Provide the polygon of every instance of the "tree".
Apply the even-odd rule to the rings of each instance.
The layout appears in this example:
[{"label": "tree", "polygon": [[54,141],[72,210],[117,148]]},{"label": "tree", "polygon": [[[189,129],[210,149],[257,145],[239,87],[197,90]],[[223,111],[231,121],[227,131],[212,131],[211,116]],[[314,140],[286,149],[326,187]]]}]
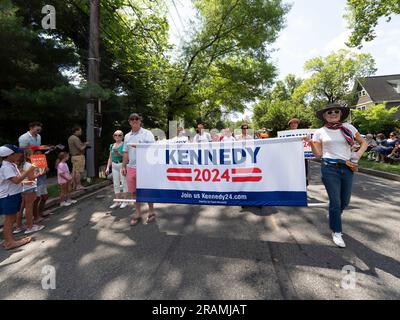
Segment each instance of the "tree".
[{"label": "tree", "polygon": [[370,76],[376,72],[375,63],[373,57],[369,54],[359,54],[353,53],[347,50],[339,50],[339,53],[332,53],[326,57],[319,57],[311,59],[305,63],[304,69],[312,75],[307,79],[295,91],[294,96],[294,100],[300,100],[305,99],[311,107],[315,110],[319,108],[324,104],[336,102],[342,102],[350,104],[354,98],[350,92],[356,78]]},{"label": "tree", "polygon": [[259,128],[264,127],[272,131],[273,136],[279,131],[288,130],[287,122],[294,117],[301,119],[301,127],[308,127],[312,121],[312,113],[302,100],[294,100],[293,95],[297,88],[302,84],[303,80],[298,78],[291,74],[290,74],[282,81],[277,81],[272,90],[254,107],[253,120]]},{"label": "tree", "polygon": [[395,114],[400,108],[400,106],[387,109],[384,104],[380,104],[369,108],[366,110],[352,110],[352,119],[353,123],[357,126],[360,132],[365,133],[370,133],[389,132],[393,130],[400,125],[400,121],[395,119]]},{"label": "tree", "polygon": [[214,117],[232,111],[243,111],[247,103],[262,95],[264,90],[270,85],[276,74],[275,68],[269,61],[268,45],[276,40],[279,31],[283,28],[284,18],[289,9],[289,5],[284,5],[281,0],[266,1],[262,0],[198,0],[194,2],[198,12],[199,27],[193,32],[192,39],[185,44],[181,58],[174,67],[178,72],[171,77],[169,83],[169,94],[166,100],[168,116],[169,120],[183,115],[190,109],[196,110],[197,115],[207,122]]},{"label": "tree", "polygon": [[392,15],[400,14],[400,4],[399,0],[347,0],[347,4],[345,18],[347,19],[349,28],[352,29],[352,33],[349,39],[348,45],[352,47],[362,47],[362,41],[372,41],[376,36],[374,30],[377,25],[380,18],[385,16],[388,23],[391,19]]}]

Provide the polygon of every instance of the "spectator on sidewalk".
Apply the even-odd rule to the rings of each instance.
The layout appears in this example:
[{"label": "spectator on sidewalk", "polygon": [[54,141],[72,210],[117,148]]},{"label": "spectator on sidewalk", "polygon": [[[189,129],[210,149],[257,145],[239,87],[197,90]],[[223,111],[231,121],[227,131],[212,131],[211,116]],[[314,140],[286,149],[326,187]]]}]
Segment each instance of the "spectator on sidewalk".
[{"label": "spectator on sidewalk", "polygon": [[2,164],[0,168],[0,214],[5,216],[3,229],[4,241],[3,247],[7,250],[13,249],[25,245],[31,241],[31,237],[26,237],[16,240],[13,236],[13,225],[16,220],[17,212],[20,210],[22,202],[22,198],[21,194],[23,190],[22,181],[27,177],[36,169],[32,165],[25,173],[21,174],[17,167],[17,163],[21,160],[23,150],[13,145],[5,145],[0,148],[0,158],[2,158]]},{"label": "spectator on sidewalk", "polygon": [[[123,149],[124,145],[123,138],[123,133],[120,129],[114,132],[113,137],[116,143],[112,143],[109,148],[110,152],[105,173],[107,176],[110,172],[110,168],[111,168],[114,190],[115,195],[116,199],[125,199],[127,195],[128,190],[125,176],[121,173],[123,158]],[[127,206],[127,202],[114,202],[110,207],[110,209],[115,209],[118,205],[122,209]],[[122,188],[122,194],[121,191],[121,186]]]},{"label": "spectator on sidewalk", "polygon": [[[23,181],[22,203],[21,208],[17,215],[16,228],[13,233],[19,233],[25,230],[25,234],[30,234],[42,230],[45,226],[38,224],[34,224],[34,217],[33,212],[34,208],[34,204],[37,198],[37,175],[39,174],[39,170],[35,168],[35,171],[31,172]],[[21,163],[19,167],[20,172],[23,173],[28,172],[32,165],[30,158],[33,153],[33,149],[25,149],[24,152],[25,159]],[[26,222],[26,226],[23,226],[22,222],[24,213],[25,211]]]},{"label": "spectator on sidewalk", "polygon": [[85,156],[84,154],[86,149],[89,145],[89,142],[82,142],[80,138],[82,135],[82,128],[78,126],[72,129],[72,135],[68,139],[69,150],[71,157],[71,161],[73,166],[72,171],[72,175],[73,179],[72,182],[72,186],[73,190],[82,190],[86,189],[81,185],[81,175],[85,169]]},{"label": "spectator on sidewalk", "polygon": [[[40,175],[37,176],[37,185],[36,190],[37,197],[33,205],[34,224],[40,223],[44,218],[48,216],[43,214],[44,212],[45,204],[48,198],[47,183],[47,175],[48,169],[46,170],[42,170]],[[19,137],[19,147],[24,148],[28,148],[37,147],[36,151],[37,150],[45,150],[45,148],[41,146],[41,137],[39,133],[41,132],[43,127],[42,123],[38,122],[31,122],[29,125],[29,131]]]},{"label": "spectator on sidewalk", "polygon": [[376,162],[379,162],[384,163],[387,157],[392,151],[395,146],[395,145],[398,140],[397,136],[395,132],[391,132],[389,135],[389,138],[382,141],[381,142],[379,146],[373,148],[372,151],[374,151],[377,155]]},{"label": "spectator on sidewalk", "polygon": [[[123,155],[122,174],[126,177],[128,192],[135,196],[136,193],[136,145],[143,143],[154,143],[155,139],[153,133],[150,131],[141,127],[142,122],[142,118],[138,113],[134,113],[129,116],[129,123],[131,127],[131,131],[125,135],[123,151]],[[130,223],[133,226],[137,225],[141,219],[141,204],[135,201],[135,208],[136,212],[133,216]],[[155,221],[156,216],[154,210],[154,203],[148,203],[149,209],[149,213],[146,220],[146,224]]]},{"label": "spectator on sidewalk", "polygon": [[69,152],[60,152],[58,155],[55,166],[57,170],[57,180],[60,187],[60,207],[66,206],[70,206],[72,204],[76,203],[77,201],[70,198],[69,194],[70,188],[70,184],[72,180],[72,176],[71,176],[67,162],[69,159]]},{"label": "spectator on sidewalk", "polygon": [[23,148],[31,146],[40,146],[41,144],[41,137],[39,133],[42,131],[42,127],[43,127],[42,123],[34,121],[36,122],[33,122],[29,123],[29,131],[19,137],[18,142],[19,140],[19,148]]},{"label": "spectator on sidewalk", "polygon": [[[325,186],[329,199],[329,224],[332,231],[332,241],[339,247],[343,248],[346,246],[342,236],[342,213],[350,202],[354,172],[356,169],[356,164],[367,148],[367,144],[358,131],[352,124],[342,122],[349,116],[350,108],[334,103],[326,106],[317,112],[316,116],[326,124],[315,132],[312,139],[308,136],[303,139],[310,144],[313,152],[317,158],[321,158],[321,171],[322,181]],[[355,153],[350,151],[356,140],[360,145],[360,149]]]}]

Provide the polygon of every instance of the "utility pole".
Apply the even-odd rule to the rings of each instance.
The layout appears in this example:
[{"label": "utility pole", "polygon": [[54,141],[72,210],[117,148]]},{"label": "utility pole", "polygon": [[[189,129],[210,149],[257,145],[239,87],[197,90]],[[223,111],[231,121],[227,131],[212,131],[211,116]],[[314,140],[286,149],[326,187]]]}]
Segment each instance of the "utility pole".
[{"label": "utility pole", "polygon": [[[88,70],[88,79],[89,85],[99,83],[99,67],[100,63],[99,50],[99,28],[100,6],[100,0],[90,0],[90,24],[89,47]],[[87,177],[92,178],[97,176],[98,167],[96,163],[96,153],[97,145],[96,141],[97,135],[95,132],[95,112],[99,113],[98,99],[91,96],[87,104],[86,123],[86,138],[90,144],[90,148],[87,149],[86,160]]]}]

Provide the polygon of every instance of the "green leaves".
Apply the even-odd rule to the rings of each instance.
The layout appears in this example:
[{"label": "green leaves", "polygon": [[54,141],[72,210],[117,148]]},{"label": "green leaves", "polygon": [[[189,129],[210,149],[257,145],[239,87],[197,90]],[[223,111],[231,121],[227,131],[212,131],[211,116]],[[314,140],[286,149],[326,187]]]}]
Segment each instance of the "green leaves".
[{"label": "green leaves", "polygon": [[182,60],[176,64],[177,75],[169,83],[168,112],[171,118],[181,115],[194,106],[198,107],[198,116],[208,121],[204,116],[210,115],[210,107],[213,114],[222,114],[232,111],[243,111],[247,103],[261,97],[266,87],[270,86],[276,74],[275,68],[269,61],[269,53],[266,46],[276,40],[279,31],[283,28],[284,17],[290,8],[279,0],[265,1],[261,0],[198,0],[194,2],[198,12],[200,25],[195,31],[192,38],[184,47]]},{"label": "green leaves", "polygon": [[400,126],[400,121],[395,119],[395,115],[400,107],[396,107],[388,109],[386,108],[385,104],[380,104],[375,106],[371,107],[366,110],[352,110],[352,119],[354,124],[358,127],[360,132],[365,133],[377,133],[385,130],[389,131],[394,129],[396,126]]},{"label": "green leaves", "polygon": [[347,0],[346,14],[344,15],[347,20],[349,29],[352,29],[352,33],[349,39],[348,46],[362,48],[362,42],[364,41],[368,42],[373,40],[376,36],[374,30],[378,23],[378,20],[382,17],[387,17],[386,21],[389,22],[392,15],[400,14],[400,0]]}]

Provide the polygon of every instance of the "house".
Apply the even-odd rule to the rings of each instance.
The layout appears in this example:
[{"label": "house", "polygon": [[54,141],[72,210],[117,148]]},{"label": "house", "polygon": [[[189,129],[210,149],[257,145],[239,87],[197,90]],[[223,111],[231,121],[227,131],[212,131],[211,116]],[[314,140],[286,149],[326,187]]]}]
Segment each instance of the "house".
[{"label": "house", "polygon": [[[357,96],[358,100],[355,108],[361,110],[365,110],[372,106],[385,103],[388,109],[396,106],[400,106],[400,74],[393,75],[376,76],[361,78],[357,78],[353,91]],[[400,120],[400,109],[396,114],[396,118]]]}]

